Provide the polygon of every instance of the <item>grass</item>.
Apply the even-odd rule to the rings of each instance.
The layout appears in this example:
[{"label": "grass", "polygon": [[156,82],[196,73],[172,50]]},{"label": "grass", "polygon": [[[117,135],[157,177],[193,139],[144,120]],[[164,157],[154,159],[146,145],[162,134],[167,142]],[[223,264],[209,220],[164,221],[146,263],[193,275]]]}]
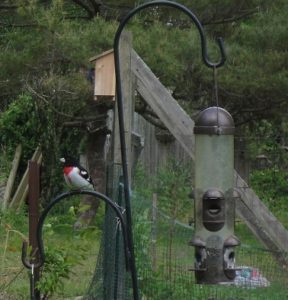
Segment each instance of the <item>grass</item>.
[{"label": "grass", "polygon": [[[193,271],[189,271],[194,265],[194,248],[187,244],[193,235],[193,227],[190,229],[174,224],[172,241],[169,242],[169,221],[158,216],[158,220],[156,228],[157,236],[156,251],[154,246],[154,256],[156,252],[156,266],[153,270],[147,266],[142,268],[140,286],[147,299],[159,300],[163,299],[184,300],[205,300],[209,299],[226,300],[245,300],[249,299],[254,300],[288,299],[288,293],[287,284],[288,282],[287,271],[281,269],[270,252],[266,251],[262,245],[242,222],[237,221],[235,233],[242,243],[242,245],[236,248],[236,266],[247,266],[259,269],[262,275],[272,284],[268,287],[254,288],[242,288],[234,286],[206,285],[199,285],[194,283],[196,283]],[[171,245],[171,252],[168,250]]]},{"label": "grass", "polygon": [[53,234],[54,235],[46,238],[46,244],[53,249],[61,249],[67,259],[67,263],[69,266],[69,273],[68,278],[62,278],[62,283],[60,287],[50,299],[66,299],[70,297],[80,296],[85,294],[93,275],[95,268],[101,239],[101,235],[94,226],[76,233],[67,232],[67,227],[65,233],[61,229],[61,233]]},{"label": "grass", "polygon": [[[1,259],[0,264],[1,279],[0,282],[0,290],[6,293],[6,295],[9,294],[16,299],[19,295],[25,297],[26,293],[25,292],[27,286],[28,288],[28,278],[27,273],[23,267],[21,261],[21,257],[20,252],[22,244],[23,239],[27,239],[27,226],[26,221],[21,214],[17,215],[9,212],[1,215],[0,230],[0,234],[2,238],[0,240]],[[13,290],[13,293],[10,291]]]},{"label": "grass", "polygon": [[[94,272],[101,238],[101,231],[98,226],[94,225],[82,230],[74,230],[73,225],[76,220],[76,216],[66,211],[66,214],[53,215],[47,218],[44,225],[43,236],[45,251],[50,251],[54,255],[63,255],[60,260],[64,257],[65,261],[58,268],[65,267],[69,268],[69,278],[58,278],[61,283],[51,299],[61,299],[83,295],[87,289]],[[29,299],[29,271],[23,267],[21,260],[21,249],[23,240],[27,240],[28,232],[28,217],[24,210],[18,213],[8,211],[7,213],[1,215],[0,226],[0,299],[10,300]],[[57,267],[58,266],[54,266],[55,271],[58,272]]]},{"label": "grass", "polygon": [[[258,268],[271,283],[270,288],[247,289],[232,287],[201,285],[195,285],[194,273],[188,270],[194,266],[194,249],[187,244],[193,235],[193,231],[176,224],[173,233],[171,257],[169,253],[169,242],[168,235],[169,223],[165,218],[157,225],[157,242],[156,246],[157,260],[157,268],[153,273],[150,266],[142,265],[140,285],[147,299],[159,300],[168,299],[173,296],[173,300],[198,300],[207,299],[212,296],[222,300],[239,299],[263,300],[278,299],[287,300],[287,276],[279,268],[271,254],[263,249],[262,245],[255,239],[253,235],[242,222],[237,222],[235,233],[242,243],[236,250],[236,259],[237,265],[246,265]],[[61,280],[62,284],[50,299],[73,299],[84,294],[93,276],[101,237],[101,224],[100,219],[104,219],[102,210],[92,226],[84,230],[73,231],[73,225],[76,219],[74,210],[70,208],[75,204],[70,203],[60,208],[47,219],[44,226],[44,245],[46,250],[50,248],[55,253],[56,248],[69,257],[70,271],[69,278]],[[0,244],[0,300],[10,300],[29,299],[29,278],[27,270],[22,268],[21,257],[21,250],[22,240],[27,238],[28,228],[26,211],[22,211],[17,214],[11,211],[1,215],[0,230],[1,239]],[[147,223],[143,217],[143,227],[139,228],[141,235],[149,235],[151,223]],[[171,268],[167,268],[168,260],[171,264]],[[152,261],[150,255],[148,261]]]}]

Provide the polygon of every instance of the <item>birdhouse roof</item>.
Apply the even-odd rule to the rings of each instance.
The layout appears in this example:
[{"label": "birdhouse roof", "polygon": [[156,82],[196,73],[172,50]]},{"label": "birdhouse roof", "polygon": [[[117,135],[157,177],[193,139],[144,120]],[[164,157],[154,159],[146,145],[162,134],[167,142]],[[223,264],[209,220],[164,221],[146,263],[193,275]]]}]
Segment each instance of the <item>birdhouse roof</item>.
[{"label": "birdhouse roof", "polygon": [[113,53],[114,51],[114,49],[109,49],[111,50],[108,50],[96,56],[90,58],[89,61],[91,62],[95,62],[95,61],[108,55]]}]

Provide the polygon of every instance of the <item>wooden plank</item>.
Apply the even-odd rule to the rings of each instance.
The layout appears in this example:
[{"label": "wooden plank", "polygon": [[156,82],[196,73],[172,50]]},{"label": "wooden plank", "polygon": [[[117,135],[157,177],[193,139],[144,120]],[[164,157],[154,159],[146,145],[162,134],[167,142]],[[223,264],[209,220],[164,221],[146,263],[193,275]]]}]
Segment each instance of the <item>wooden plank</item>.
[{"label": "wooden plank", "polygon": [[[28,166],[24,174],[16,191],[9,206],[9,208],[14,208],[14,209],[18,208],[23,201],[27,198],[28,192]],[[40,164],[42,160],[42,154],[40,148],[38,147],[35,151],[31,160],[31,161],[35,161],[39,163]]]},{"label": "wooden plank", "polygon": [[16,175],[19,164],[22,151],[22,146],[20,145],[18,145],[15,151],[15,155],[12,163],[12,167],[9,176],[6,186],[4,195],[3,200],[2,209],[3,211],[7,209],[11,196],[12,190]]},{"label": "wooden plank", "polygon": [[[24,188],[24,189],[23,193],[19,195],[20,199],[15,202],[18,202],[17,209],[18,212],[21,207],[21,206],[27,198],[29,191],[29,184],[27,184]],[[42,160],[42,155],[41,151],[39,157],[36,153],[35,160],[31,159],[31,161],[35,161],[39,164],[41,164]],[[25,177],[23,181],[25,184],[26,179]],[[21,192],[21,189],[20,190]]]},{"label": "wooden plank", "polygon": [[142,116],[135,112],[134,115],[134,119],[133,130],[142,137],[143,145],[148,145],[142,149],[139,156],[139,160],[143,166],[146,174],[150,176],[155,176],[158,174],[159,170],[163,169],[171,158],[171,153],[175,159],[185,164],[191,163],[191,159],[185,150],[175,138],[170,142],[164,142],[158,140],[156,129],[152,124],[145,120]]},{"label": "wooden plank", "polygon": [[194,122],[171,95],[169,91],[165,88],[149,68],[137,54],[133,49],[132,54],[132,70],[137,79],[136,82],[136,86],[137,90],[161,120],[167,128],[194,160],[194,133],[193,135]]},{"label": "wooden plank", "polygon": [[287,267],[288,263],[284,253],[285,253],[282,248],[275,244],[273,240],[270,235],[259,220],[255,215],[252,210],[248,207],[246,203],[240,199],[239,198],[240,202],[236,200],[236,205],[237,215],[244,221],[247,226],[257,238],[259,240],[260,240],[265,247],[270,250],[273,255],[280,265]]},{"label": "wooden plank", "polygon": [[[131,137],[132,133],[133,113],[134,107],[133,103],[134,95],[132,85],[133,85],[133,81],[131,69],[131,51],[132,37],[131,33],[127,32],[123,32],[120,42],[120,46],[119,50],[121,66],[121,78],[123,83],[122,86],[122,92],[124,111],[124,119],[125,123],[124,126],[126,146],[127,161],[128,167],[129,179],[131,179],[131,164],[132,156]],[[115,164],[122,164],[120,143],[119,126],[119,121],[118,116],[117,103],[115,103],[115,108],[113,138],[114,157],[113,160]]]},{"label": "wooden plank", "polygon": [[[132,151],[131,160],[131,180],[133,181],[138,161],[141,153],[144,147],[144,141],[142,136],[137,133],[133,131],[132,133],[131,140],[131,153]],[[132,185],[132,182],[131,183]]]},{"label": "wooden plank", "polygon": [[[195,142],[193,130],[194,126],[194,122],[184,111],[167,90],[156,77],[134,50],[132,53],[132,68],[133,72],[137,78],[137,90],[169,130],[183,147],[194,161],[194,148]],[[243,217],[247,224],[251,223],[251,228],[256,226],[260,230],[265,230],[276,248],[282,251],[287,251],[288,247],[288,232],[283,226],[267,208],[261,201],[254,191],[253,191],[235,170],[234,175],[235,187],[241,192],[241,200],[245,206],[249,208],[249,216],[236,210],[240,217]],[[261,235],[258,236],[267,247],[267,244]],[[258,223],[252,225],[253,218],[257,219]],[[255,215],[252,219],[250,214]]]},{"label": "wooden plank", "polygon": [[128,166],[129,182],[131,182],[131,174],[132,152],[132,128],[133,124],[134,104],[134,94],[133,81],[131,67],[131,62],[132,40],[132,36],[131,32],[124,32],[121,38],[120,43],[120,54],[121,70],[122,86],[122,90],[124,109],[124,119],[125,125],[124,123],[126,146],[127,162]]}]

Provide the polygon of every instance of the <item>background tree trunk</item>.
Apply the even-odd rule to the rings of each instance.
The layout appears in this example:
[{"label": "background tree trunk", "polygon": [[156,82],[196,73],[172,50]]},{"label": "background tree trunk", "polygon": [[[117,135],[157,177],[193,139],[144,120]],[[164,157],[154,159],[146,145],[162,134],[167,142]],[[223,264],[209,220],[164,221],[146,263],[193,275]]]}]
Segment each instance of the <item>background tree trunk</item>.
[{"label": "background tree trunk", "polygon": [[[105,149],[106,136],[107,132],[102,130],[89,134],[87,143],[87,147],[86,158],[88,163],[87,168],[94,183],[95,191],[102,193],[106,193],[106,164],[105,157],[104,153]],[[89,196],[85,196],[81,202],[80,207],[85,208],[80,213],[77,221],[73,227],[78,228],[89,225],[92,221],[97,212],[100,202],[93,197],[88,195]]]}]

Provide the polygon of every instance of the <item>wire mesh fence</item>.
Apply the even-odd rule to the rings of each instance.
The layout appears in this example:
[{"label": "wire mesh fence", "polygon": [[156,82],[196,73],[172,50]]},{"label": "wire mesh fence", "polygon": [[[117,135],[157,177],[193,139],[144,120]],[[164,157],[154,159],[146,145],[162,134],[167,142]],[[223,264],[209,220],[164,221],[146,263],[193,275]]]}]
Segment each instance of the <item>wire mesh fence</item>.
[{"label": "wire mesh fence", "polygon": [[[264,249],[253,240],[249,237],[243,240],[241,245],[236,252],[236,262],[238,270],[233,284],[228,286],[222,285],[202,285],[196,284],[194,273],[191,269],[194,265],[194,250],[188,243],[193,235],[193,226],[171,218],[158,208],[153,218],[152,210],[156,210],[152,206],[152,202],[136,196],[133,201],[135,249],[137,262],[138,276],[141,299],[153,299],[157,300],[166,299],[216,300],[265,299],[288,299],[288,290],[287,286],[288,280],[287,271],[276,262],[272,253]],[[114,217],[109,213],[108,222],[113,234],[108,234],[102,241],[102,247],[99,253],[97,267],[87,295],[84,299],[132,299],[131,287],[129,273],[125,271],[122,247],[116,248],[115,232],[117,233],[117,224],[113,223]],[[235,227],[240,226],[245,226],[240,224]]]},{"label": "wire mesh fence", "polygon": [[[266,250],[256,241],[242,222],[236,221],[236,234],[240,239],[242,243],[236,250],[236,265],[239,269],[233,285],[226,286],[220,285],[202,285],[196,284],[194,272],[190,270],[194,267],[194,249],[189,244],[194,232],[194,223],[172,218],[159,208],[155,207],[151,199],[135,193],[132,200],[134,241],[140,294],[140,300],[153,299],[157,300],[166,299],[216,300],[248,299],[255,300],[288,299],[288,279],[287,272],[275,259],[276,254]],[[111,209],[107,208],[101,217],[101,211],[94,224],[84,230],[75,229],[73,225],[77,219],[77,215],[73,210],[77,205],[78,199],[72,200],[57,208],[45,224],[44,241],[45,249],[64,260],[64,266],[70,266],[69,279],[59,278],[62,283],[49,299],[75,299],[76,295],[80,299],[118,300],[133,299],[130,272],[126,270],[121,231],[117,217]],[[16,261],[7,255],[5,273],[1,274],[1,288],[0,299],[29,299],[29,272],[22,270],[20,259],[18,265],[9,266],[8,261]],[[121,196],[117,188],[114,193],[117,198]],[[53,272],[58,272],[57,265],[58,261],[55,261],[56,267]],[[278,254],[287,257],[287,252]],[[15,255],[12,250],[8,255]]]},{"label": "wire mesh fence", "polygon": [[[265,249],[260,245],[242,222],[236,221],[236,236],[240,238],[242,245],[236,248],[236,265],[238,269],[235,280],[233,285],[202,285],[196,284],[195,276],[192,270],[194,266],[194,248],[188,245],[194,233],[194,226],[192,220],[175,219],[154,204],[151,197],[145,197],[142,193],[133,192],[132,203],[133,226],[135,246],[136,262],[141,300],[181,299],[194,300],[241,300],[248,299],[255,300],[288,299],[288,272],[274,259],[278,255],[287,257],[287,253],[273,253]],[[121,229],[117,217],[112,210],[106,207],[102,215],[98,213],[97,220],[89,227],[82,231],[75,230],[73,226],[77,218],[77,211],[73,211],[78,207],[79,199],[74,199],[56,208],[45,225],[44,243],[46,247],[61,248],[61,256],[69,255],[69,246],[78,247],[77,254],[82,257],[75,257],[75,248],[73,252],[71,272],[68,279],[63,281],[62,286],[48,299],[73,299],[77,296],[87,300],[97,299],[102,300],[120,300],[133,299],[130,272],[126,270]],[[13,299],[29,299],[21,294],[25,288],[27,296],[29,289],[29,277],[26,270],[21,271],[22,266],[19,258],[19,265],[13,271],[7,264],[6,273],[11,271],[9,277],[2,273],[1,279],[5,280],[0,285],[6,291],[1,291],[0,297],[10,297],[10,291],[19,289]],[[124,208],[123,196],[116,183],[108,187],[112,199]],[[108,181],[108,185],[112,182],[119,182],[119,169]],[[25,280],[26,286],[17,286],[17,282],[21,278]],[[90,240],[95,241],[93,246]]]}]

